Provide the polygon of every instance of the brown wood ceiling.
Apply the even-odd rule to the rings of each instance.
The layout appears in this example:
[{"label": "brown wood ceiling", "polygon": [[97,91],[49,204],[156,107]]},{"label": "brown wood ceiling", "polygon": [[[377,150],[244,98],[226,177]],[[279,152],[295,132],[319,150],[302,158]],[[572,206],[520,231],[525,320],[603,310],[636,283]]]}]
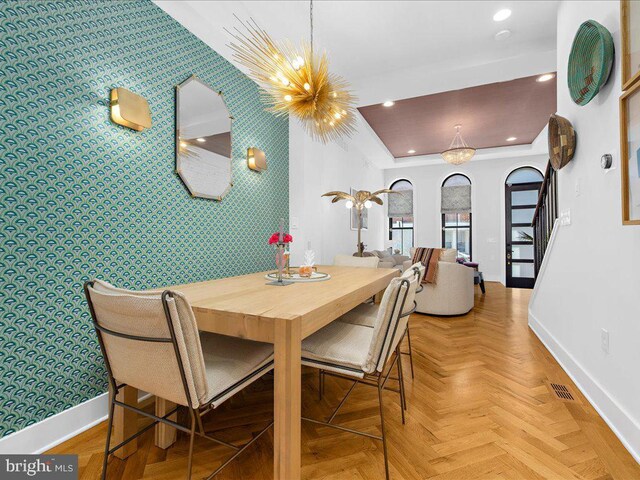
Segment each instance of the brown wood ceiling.
[{"label": "brown wood ceiling", "polygon": [[[546,82],[537,82],[538,75],[513,80],[395,101],[393,106],[385,107],[381,104],[359,107],[360,112],[395,158],[438,153],[448,148],[455,134],[454,124],[461,123],[463,137],[468,144],[478,149],[531,143],[545,126],[550,115],[556,112],[556,77]],[[518,137],[514,142],[506,142],[507,137]],[[416,150],[413,154],[406,153],[411,149]]]}]

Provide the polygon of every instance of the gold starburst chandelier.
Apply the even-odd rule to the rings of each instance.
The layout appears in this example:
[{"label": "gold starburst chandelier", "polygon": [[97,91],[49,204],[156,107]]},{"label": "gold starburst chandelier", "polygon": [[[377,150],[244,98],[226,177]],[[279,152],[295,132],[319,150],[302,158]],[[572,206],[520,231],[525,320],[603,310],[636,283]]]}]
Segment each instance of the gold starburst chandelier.
[{"label": "gold starburst chandelier", "polygon": [[252,19],[246,23],[239,20],[245,31],[235,28],[235,33],[229,32],[238,43],[230,43],[235,60],[249,69],[250,74],[264,89],[264,99],[270,106],[269,110],[277,114],[290,114],[299,118],[307,132],[314,138],[326,143],[344,135],[350,136],[354,129],[354,106],[355,98],[349,90],[349,85],[343,78],[329,72],[326,51],[319,56],[314,55],[313,36],[313,0],[310,1],[310,42],[296,49],[290,42],[276,44],[266,32]]},{"label": "gold starburst chandelier", "polygon": [[455,165],[459,165],[470,161],[474,155],[476,150],[468,145],[464,140],[460,132],[462,125],[458,124],[453,127],[456,129],[456,133],[448,150],[441,153],[441,155],[446,162]]}]

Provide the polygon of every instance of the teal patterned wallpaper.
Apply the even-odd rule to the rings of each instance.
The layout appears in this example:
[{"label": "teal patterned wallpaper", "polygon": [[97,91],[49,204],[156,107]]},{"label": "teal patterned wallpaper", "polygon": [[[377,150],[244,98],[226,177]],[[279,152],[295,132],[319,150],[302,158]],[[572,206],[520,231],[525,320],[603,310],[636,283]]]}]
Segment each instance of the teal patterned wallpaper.
[{"label": "teal patterned wallpaper", "polygon": [[[0,436],[6,435],[107,391],[106,375],[81,289],[86,278],[97,276],[124,287],[147,288],[239,274],[271,268],[274,254],[265,241],[281,219],[288,217],[288,120],[264,112],[256,85],[150,1],[0,1],[0,388]],[[234,120],[233,135],[234,187],[221,203],[190,197],[174,171],[174,86],[194,74],[224,93]],[[110,123],[107,98],[111,87],[122,86],[146,97],[152,110],[153,128],[140,133]],[[260,174],[246,169],[245,152],[250,145],[266,151],[270,169]]]}]

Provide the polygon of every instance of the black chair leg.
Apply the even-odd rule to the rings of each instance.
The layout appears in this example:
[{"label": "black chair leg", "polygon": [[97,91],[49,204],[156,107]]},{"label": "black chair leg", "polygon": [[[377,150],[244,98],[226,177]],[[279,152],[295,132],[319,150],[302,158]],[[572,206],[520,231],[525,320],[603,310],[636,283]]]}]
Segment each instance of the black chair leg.
[{"label": "black chair leg", "polygon": [[382,438],[385,469],[386,480],[390,479],[388,462],[387,449],[385,430],[384,418],[383,405],[383,389],[381,381],[381,377],[378,377],[378,383],[377,387],[378,389],[379,405],[381,424],[381,428]]},{"label": "black chair leg", "polygon": [[107,467],[108,460],[111,435],[112,431],[114,412],[115,405],[114,400],[114,393],[110,393],[110,405],[107,430],[107,435],[105,449],[103,461],[102,474],[101,478],[104,480],[106,479]]},{"label": "black chair leg", "polygon": [[197,424],[196,417],[197,415],[199,419],[199,412],[197,412],[193,409],[190,409],[191,419],[190,440],[188,458],[187,476],[187,480],[191,479],[193,452],[195,436],[196,422]]},{"label": "black chair leg", "polygon": [[409,326],[407,323],[407,335],[408,347],[408,351],[410,362],[411,376],[413,380],[414,378],[414,371],[413,358],[412,351],[411,338]]},{"label": "black chair leg", "polygon": [[404,385],[404,381],[402,363],[402,356],[399,345],[396,349],[398,378],[399,388],[400,402],[402,418],[402,423],[405,424],[405,420],[406,400],[406,395]]},{"label": "black chair leg", "polygon": [[203,423],[202,418],[202,416],[199,410],[200,409],[195,409],[195,413],[199,430],[202,435],[204,435],[206,434]]}]

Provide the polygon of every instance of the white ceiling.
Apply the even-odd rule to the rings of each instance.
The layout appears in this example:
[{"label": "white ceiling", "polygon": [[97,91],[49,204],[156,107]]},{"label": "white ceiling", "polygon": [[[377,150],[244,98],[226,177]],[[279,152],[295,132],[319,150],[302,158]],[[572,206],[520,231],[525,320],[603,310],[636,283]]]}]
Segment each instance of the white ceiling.
[{"label": "white ceiling", "polygon": [[[431,73],[456,69],[460,66],[473,67],[524,55],[555,51],[557,1],[343,1],[315,0],[314,5],[314,44],[329,54],[331,69],[351,82],[357,89],[371,79],[393,72],[409,70],[427,65]],[[232,58],[228,45],[230,37],[223,29],[231,29],[239,23],[233,15],[245,20],[251,17],[276,40],[290,39],[296,43],[309,39],[309,1],[222,1],[184,0],[179,2],[157,1],[158,5],[165,9],[165,4],[179,3],[181,8],[192,12],[185,26],[201,37],[227,58]],[[506,7],[513,11],[512,17],[498,24],[492,20],[494,12]],[[512,37],[500,43],[494,39],[494,33],[506,28],[512,30]]]},{"label": "white ceiling", "polygon": [[[329,55],[331,70],[345,77],[352,85],[360,106],[380,103],[387,99],[399,99],[524,77],[556,69],[556,17],[558,2],[540,0],[490,1],[350,1],[314,0],[314,43],[317,49],[325,49]],[[309,1],[252,1],[156,0],[157,4],[224,57],[233,61],[229,45],[231,37],[224,29],[240,25],[234,14],[243,20],[252,18],[276,40],[288,39],[296,43],[309,39]],[[492,21],[493,14],[504,7],[514,12],[508,20],[498,23]],[[505,28],[512,30],[512,37],[500,43],[494,39],[494,34]]]}]

